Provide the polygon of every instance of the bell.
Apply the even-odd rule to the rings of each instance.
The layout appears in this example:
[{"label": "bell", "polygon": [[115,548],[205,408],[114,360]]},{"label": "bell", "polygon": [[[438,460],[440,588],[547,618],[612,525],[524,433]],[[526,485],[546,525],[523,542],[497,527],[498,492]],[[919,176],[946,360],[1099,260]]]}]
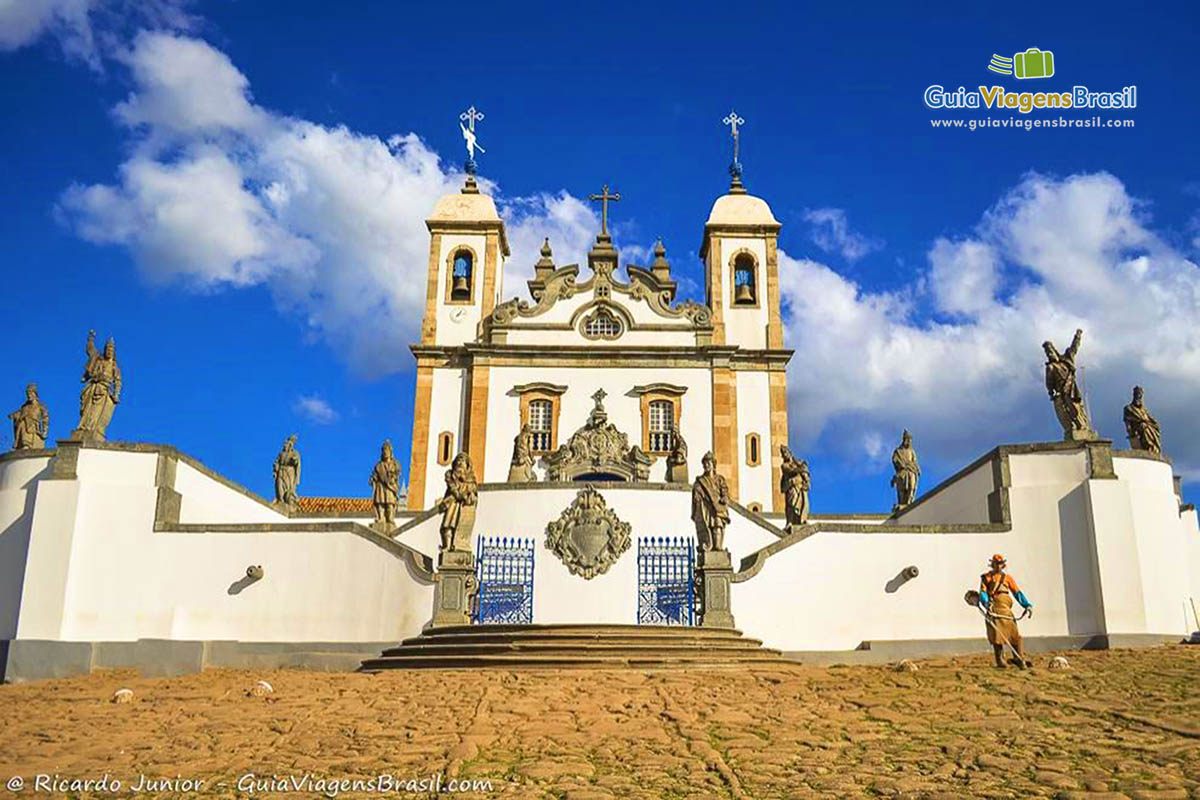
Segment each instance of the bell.
[{"label": "bell", "polygon": [[456,295],[469,295],[470,289],[467,277],[464,275],[455,275],[452,287],[452,293]]},{"label": "bell", "polygon": [[754,303],[754,297],[753,292],[749,284],[744,283],[737,286],[735,297],[735,303]]}]

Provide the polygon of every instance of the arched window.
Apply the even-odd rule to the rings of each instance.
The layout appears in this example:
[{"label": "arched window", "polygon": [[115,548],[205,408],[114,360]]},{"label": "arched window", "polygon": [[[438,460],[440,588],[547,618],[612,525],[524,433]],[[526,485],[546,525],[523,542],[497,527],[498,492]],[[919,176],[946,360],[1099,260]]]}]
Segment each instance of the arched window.
[{"label": "arched window", "polygon": [[472,298],[473,266],[473,257],[471,252],[467,250],[459,250],[454,254],[452,265],[450,300],[458,302],[470,302]]},{"label": "arched window", "polygon": [[746,463],[750,466],[758,466],[761,462],[761,442],[758,434],[752,433],[747,435],[746,440]]},{"label": "arched window", "polygon": [[674,403],[670,400],[654,400],[649,403],[649,451],[659,453],[670,453],[674,447]]},{"label": "arched window", "polygon": [[734,286],[733,305],[757,305],[756,263],[753,256],[748,253],[739,253],[734,259],[733,282]]},{"label": "arched window", "polygon": [[595,339],[614,339],[621,335],[622,325],[609,310],[602,308],[584,320],[583,333],[585,337]]},{"label": "arched window", "polygon": [[439,465],[447,465],[451,462],[453,455],[453,435],[449,432],[443,432],[439,434],[438,441],[437,460]]},{"label": "arched window", "polygon": [[553,403],[547,399],[534,399],[529,402],[529,424],[532,437],[532,449],[536,452],[549,452],[552,447],[553,413]]}]

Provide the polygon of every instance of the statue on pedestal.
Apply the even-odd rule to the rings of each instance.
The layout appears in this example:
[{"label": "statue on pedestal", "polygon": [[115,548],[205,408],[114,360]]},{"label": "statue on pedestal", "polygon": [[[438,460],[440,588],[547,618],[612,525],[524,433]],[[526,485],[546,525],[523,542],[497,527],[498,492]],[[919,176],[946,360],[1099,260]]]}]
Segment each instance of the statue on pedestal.
[{"label": "statue on pedestal", "polygon": [[455,458],[445,476],[446,491],[439,504],[442,515],[440,530],[442,552],[459,550],[470,553],[470,538],[473,519],[473,511],[478,499],[478,488],[470,457],[464,452],[460,452]]},{"label": "statue on pedestal", "polygon": [[1133,389],[1132,402],[1124,407],[1124,421],[1130,446],[1134,449],[1147,451],[1162,456],[1160,425],[1144,405],[1144,391],[1142,387],[1136,385]]},{"label": "statue on pedestal", "polygon": [[294,510],[299,502],[297,494],[301,471],[301,460],[300,453],[294,447],[297,437],[294,433],[286,439],[274,463],[273,470],[275,486],[275,502],[285,506],[290,510]]},{"label": "statue on pedestal", "polygon": [[810,471],[806,461],[796,459],[788,447],[781,444],[781,490],[785,497],[786,526],[790,533],[794,526],[807,524],[809,515],[809,492],[811,485]]},{"label": "statue on pedestal", "polygon": [[115,344],[113,338],[109,338],[102,353],[95,348],[95,330],[90,330],[87,338],[86,349],[87,360],[81,381],[85,384],[80,397],[80,423],[71,438],[83,441],[104,441],[106,429],[110,422],[116,405],[120,402],[122,383],[121,372],[115,357]]},{"label": "statue on pedestal", "polygon": [[688,468],[687,464],[688,450],[686,442],[677,426],[673,426],[672,434],[673,446],[666,460],[667,469],[666,478],[667,483],[688,483]]},{"label": "statue on pedestal", "polygon": [[890,484],[895,487],[897,495],[897,501],[893,509],[893,514],[911,504],[916,497],[920,470],[915,450],[912,445],[912,437],[909,431],[904,430],[902,436],[902,443],[893,451],[892,460],[895,473]]},{"label": "statue on pedestal", "polygon": [[725,528],[730,523],[728,486],[724,477],[716,472],[716,460],[714,454],[710,451],[702,458],[703,474],[694,482],[692,496],[692,519],[696,526],[698,539],[705,551],[724,551],[723,541]]},{"label": "statue on pedestal", "polygon": [[508,483],[521,483],[536,482],[536,477],[532,469],[534,462],[532,433],[528,423],[524,423],[514,439],[513,453],[508,478]]},{"label": "statue on pedestal", "polygon": [[369,483],[372,489],[372,497],[375,513],[375,521],[374,526],[385,533],[395,527],[395,515],[399,500],[399,484],[400,468],[394,457],[390,440],[385,440],[382,446],[380,458],[370,474]]},{"label": "statue on pedestal", "polygon": [[13,450],[39,449],[44,447],[48,431],[49,414],[46,408],[39,400],[36,383],[29,383],[26,389],[26,400],[20,408],[8,415],[13,424]]},{"label": "statue on pedestal", "polygon": [[1044,342],[1043,348],[1047,358],[1045,369],[1045,385],[1054,406],[1056,415],[1064,431],[1064,438],[1069,441],[1083,441],[1096,439],[1097,435],[1091,428],[1083,397],[1076,380],[1076,367],[1075,360],[1082,340],[1083,330],[1077,330],[1070,346],[1061,355],[1050,341]]}]

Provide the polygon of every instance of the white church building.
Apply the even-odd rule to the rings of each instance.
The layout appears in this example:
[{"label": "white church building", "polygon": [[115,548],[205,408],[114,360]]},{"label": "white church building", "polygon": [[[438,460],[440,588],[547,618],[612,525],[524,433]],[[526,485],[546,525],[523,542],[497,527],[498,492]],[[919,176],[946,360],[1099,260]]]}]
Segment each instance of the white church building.
[{"label": "white church building", "polygon": [[[1145,451],[1121,450],[1104,440],[1000,444],[897,512],[813,517],[790,530],[784,524],[780,448],[787,443],[787,366],[779,304],[778,222],[766,201],[748,194],[736,178],[702,225],[705,302],[681,302],[662,246],[648,266],[621,264],[604,221],[584,265],[557,265],[548,242],[518,298],[501,284],[509,244],[494,202],[469,180],[463,190],[432,202],[426,306],[416,356],[416,394],[407,503],[392,531],[380,532],[366,498],[303,498],[291,508],[256,495],[167,444],[69,441],[0,455],[0,664],[8,681],[132,665],[156,675],[225,664],[348,669],[432,628],[438,599],[440,510],[447,470],[458,453],[469,454],[479,486],[472,535],[472,626],[696,627],[691,487],[709,450],[728,485],[731,517],[724,539],[732,561],[730,609],[737,629],[783,657],[821,664],[988,650],[981,618],[961,600],[996,551],[1006,555],[1038,610],[1021,628],[1031,649],[1149,645],[1182,640],[1200,625],[1200,536],[1195,509],[1182,503],[1169,460]],[[608,516],[604,555],[581,569],[581,554],[561,542],[564,522],[581,501]],[[533,480],[513,479],[515,440],[527,428]],[[686,444],[686,478],[667,463]]]}]

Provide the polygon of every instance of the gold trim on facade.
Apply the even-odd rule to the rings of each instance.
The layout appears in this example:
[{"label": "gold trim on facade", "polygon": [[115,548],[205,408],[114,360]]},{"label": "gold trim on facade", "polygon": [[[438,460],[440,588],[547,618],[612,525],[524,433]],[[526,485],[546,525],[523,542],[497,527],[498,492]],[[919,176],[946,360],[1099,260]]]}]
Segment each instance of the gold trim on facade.
[{"label": "gold trim on facade", "polygon": [[769,453],[771,468],[772,492],[772,510],[776,513],[784,513],[784,498],[781,488],[781,474],[782,457],[779,451],[780,446],[788,444],[788,418],[786,373],[781,371],[771,371],[769,375],[770,439]]},{"label": "gold trim on facade", "polygon": [[558,449],[558,435],[561,406],[561,395],[566,391],[568,387],[539,382],[512,387],[513,391],[519,395],[519,409],[521,425],[530,424],[530,405],[537,400],[545,400],[551,403],[551,424],[549,448],[545,449],[534,448],[532,452],[539,455],[551,453]]},{"label": "gold trim on facade", "polygon": [[418,511],[423,509],[428,461],[428,450],[431,418],[430,414],[432,399],[433,365],[418,356],[413,422],[412,445],[409,474],[408,510]]},{"label": "gold trim on facade", "polygon": [[643,451],[651,455],[666,455],[670,453],[671,449],[651,449],[650,410],[651,404],[656,401],[663,401],[670,402],[672,406],[672,422],[675,431],[680,429],[682,405],[682,396],[687,388],[677,391],[675,387],[670,387],[664,384],[657,384],[640,394],[640,408],[642,437],[641,446]]}]

